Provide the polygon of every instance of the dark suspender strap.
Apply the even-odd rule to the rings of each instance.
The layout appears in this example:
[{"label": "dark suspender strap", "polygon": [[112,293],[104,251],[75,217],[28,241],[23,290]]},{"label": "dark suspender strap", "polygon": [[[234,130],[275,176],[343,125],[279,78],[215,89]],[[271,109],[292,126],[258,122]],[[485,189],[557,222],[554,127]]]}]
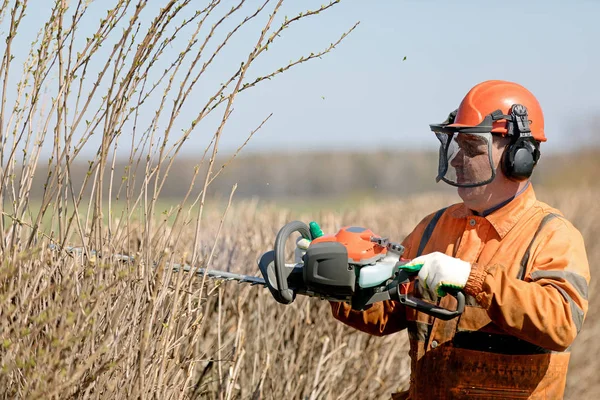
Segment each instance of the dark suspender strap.
[{"label": "dark suspender strap", "polygon": [[539,225],[537,230],[534,235],[521,261],[519,273],[517,277],[518,279],[523,280],[525,276],[526,270],[527,265],[529,261],[531,248],[538,235],[545,225],[550,221],[555,218],[559,218],[561,216],[551,213],[544,216]]},{"label": "dark suspender strap", "polygon": [[446,207],[437,211],[432,218],[426,228],[422,236],[416,256],[417,257],[421,255],[434,230],[437,223],[440,218],[446,209]]}]

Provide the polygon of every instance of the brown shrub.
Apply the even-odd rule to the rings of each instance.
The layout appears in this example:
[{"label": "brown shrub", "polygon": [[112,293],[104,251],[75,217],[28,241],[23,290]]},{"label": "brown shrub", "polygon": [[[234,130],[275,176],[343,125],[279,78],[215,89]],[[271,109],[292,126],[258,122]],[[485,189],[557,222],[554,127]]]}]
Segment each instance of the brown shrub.
[{"label": "brown shrub", "polygon": [[[0,273],[0,385],[4,398],[135,398],[139,397],[232,399],[263,398],[356,399],[387,398],[391,392],[407,387],[409,374],[406,333],[400,333],[381,338],[365,335],[332,319],[328,303],[302,296],[289,306],[277,304],[266,289],[210,280],[202,290],[201,279],[186,274],[145,267],[142,254],[132,266],[107,258],[72,258],[45,250],[4,258]],[[415,196],[405,200],[361,203],[352,208],[295,210],[247,201],[233,205],[223,226],[212,264],[214,268],[249,273],[257,272],[256,261],[262,252],[271,248],[276,232],[285,222],[295,219],[320,221],[324,231],[334,231],[344,224],[362,224],[385,236],[401,240],[424,215],[456,200],[455,196],[438,195]],[[595,338],[600,329],[596,293],[599,285],[593,280],[590,289],[590,310],[582,332],[574,343],[566,398],[594,398],[600,395],[600,386],[594,375],[600,366],[596,353],[600,348]],[[600,256],[600,248],[594,240],[600,232],[600,213],[593,210],[599,191],[553,193],[539,188],[538,197],[562,210],[584,234],[593,274]],[[216,211],[206,213],[201,243],[203,258],[210,252],[222,216]],[[191,233],[168,254],[174,262],[183,261],[176,257],[193,241]]]}]

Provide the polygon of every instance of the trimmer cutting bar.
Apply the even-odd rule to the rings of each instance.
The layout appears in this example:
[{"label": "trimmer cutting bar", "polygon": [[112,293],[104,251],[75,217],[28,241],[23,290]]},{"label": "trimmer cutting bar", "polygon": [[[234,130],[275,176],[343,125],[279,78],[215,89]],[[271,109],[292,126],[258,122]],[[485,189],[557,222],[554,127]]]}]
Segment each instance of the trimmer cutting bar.
[{"label": "trimmer cutting bar", "polygon": [[[240,274],[237,274],[223,271],[213,270],[209,270],[207,271],[203,268],[196,268],[195,270],[197,275],[201,277],[205,274],[210,277],[216,279],[221,279],[227,281],[236,281],[239,283],[247,283],[251,285],[251,286],[258,285],[266,286],[266,282],[263,278]],[[183,269],[181,264],[173,264],[173,272],[178,272],[181,268],[183,271],[190,272],[192,269],[192,267],[188,265],[183,265]]]},{"label": "trimmer cutting bar", "polygon": [[[241,274],[237,274],[229,272],[216,270],[207,270],[203,268],[193,268],[192,266],[185,264],[175,264],[169,264],[174,272],[184,271],[189,272],[193,270],[197,275],[201,277],[206,273],[207,276],[214,279],[221,279],[227,281],[238,281],[238,283],[247,283],[252,286],[259,285],[266,286],[266,282],[263,278]],[[115,254],[110,256],[119,261],[128,262],[134,262],[134,257],[120,254]],[[67,253],[81,255],[85,252],[82,247],[65,247],[64,249]],[[58,250],[58,246],[51,244],[49,249]],[[97,256],[96,251],[90,251],[90,256]],[[155,268],[158,264],[154,263]]]}]

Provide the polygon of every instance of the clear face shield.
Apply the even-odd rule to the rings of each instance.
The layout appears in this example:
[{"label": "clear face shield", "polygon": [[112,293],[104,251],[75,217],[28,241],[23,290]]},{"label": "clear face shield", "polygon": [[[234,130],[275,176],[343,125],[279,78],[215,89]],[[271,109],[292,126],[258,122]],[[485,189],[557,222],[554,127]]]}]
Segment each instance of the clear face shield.
[{"label": "clear face shield", "polygon": [[499,110],[489,114],[478,126],[469,126],[453,124],[458,110],[454,110],[443,123],[429,125],[440,142],[437,183],[441,180],[451,185],[459,187],[474,187],[488,184],[495,179],[495,164],[493,158],[493,138],[492,134],[493,124],[495,120],[511,118],[502,114]]},{"label": "clear face shield", "polygon": [[491,132],[483,133],[445,132],[434,131],[440,143],[437,183],[441,180],[451,185],[459,187],[473,187],[485,185],[493,181],[495,177],[495,169],[492,154],[492,145],[493,141]]}]

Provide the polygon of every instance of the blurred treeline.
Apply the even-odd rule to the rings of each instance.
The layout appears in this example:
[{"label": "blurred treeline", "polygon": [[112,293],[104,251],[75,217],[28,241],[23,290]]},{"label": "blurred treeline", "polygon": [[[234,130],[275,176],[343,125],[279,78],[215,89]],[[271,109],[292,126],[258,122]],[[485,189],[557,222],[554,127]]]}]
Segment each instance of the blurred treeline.
[{"label": "blurred treeline", "polygon": [[[261,153],[240,154],[232,160],[229,154],[216,159],[213,171],[219,171],[223,164],[227,164],[210,186],[207,195],[212,198],[228,197],[232,186],[237,183],[235,199],[258,198],[276,201],[294,198],[326,198],[399,197],[426,192],[453,192],[453,188],[442,182],[435,183],[438,156],[437,152],[410,151],[344,152]],[[533,183],[552,189],[562,189],[598,186],[596,175],[600,168],[600,147],[593,147],[588,149],[565,153],[543,154],[533,176]],[[200,164],[200,158],[180,157],[173,164],[160,195],[164,199],[181,199],[189,189],[196,169],[200,170],[191,194],[195,195],[201,191],[208,160]],[[105,183],[113,173],[113,198],[124,198],[127,186],[137,194],[142,184],[146,169],[145,164],[131,165],[127,159],[115,162],[114,172],[108,165],[105,172]],[[88,171],[88,162],[71,164],[71,180],[77,193]],[[30,198],[36,199],[42,196],[47,175],[46,167],[41,165],[36,172]]]}]

